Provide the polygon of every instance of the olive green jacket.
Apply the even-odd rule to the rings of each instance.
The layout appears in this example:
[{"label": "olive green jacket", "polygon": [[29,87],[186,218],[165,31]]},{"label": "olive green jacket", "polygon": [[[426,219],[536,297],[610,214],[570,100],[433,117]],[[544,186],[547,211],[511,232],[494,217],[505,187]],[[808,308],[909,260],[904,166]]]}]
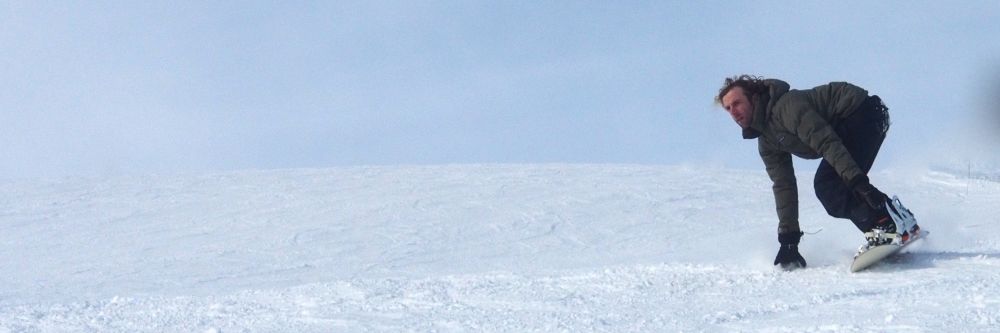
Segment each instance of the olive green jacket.
[{"label": "olive green jacket", "polygon": [[791,155],[807,159],[823,158],[837,171],[846,184],[864,174],[845,147],[834,129],[842,120],[852,114],[862,103],[869,94],[866,90],[845,82],[834,82],[807,90],[789,90],[789,85],[782,80],[770,79],[765,81],[770,93],[752,96],[754,107],[750,127],[742,131],[745,139],[757,139],[760,156],[773,183],[773,190],[779,222],[778,232],[799,231],[797,185]]}]

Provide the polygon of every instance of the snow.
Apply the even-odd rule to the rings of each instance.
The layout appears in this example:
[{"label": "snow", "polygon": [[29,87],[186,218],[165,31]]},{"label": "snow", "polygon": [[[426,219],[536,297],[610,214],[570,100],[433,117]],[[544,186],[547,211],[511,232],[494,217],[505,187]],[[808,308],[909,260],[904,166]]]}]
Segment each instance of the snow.
[{"label": "snow", "polygon": [[492,332],[758,331],[763,332],[976,332],[1000,330],[1000,283],[999,176],[977,174],[976,178],[940,170],[888,170],[871,175],[874,184],[892,195],[897,193],[931,235],[907,253],[854,275],[847,268],[862,237],[849,221],[829,218],[812,194],[811,172],[799,174],[802,227],[807,231],[800,248],[810,267],[786,273],[770,266],[777,248],[775,216],[769,181],[763,171],[685,166],[571,165],[453,165],[227,172],[215,174],[7,181],[0,184],[0,332]]}]

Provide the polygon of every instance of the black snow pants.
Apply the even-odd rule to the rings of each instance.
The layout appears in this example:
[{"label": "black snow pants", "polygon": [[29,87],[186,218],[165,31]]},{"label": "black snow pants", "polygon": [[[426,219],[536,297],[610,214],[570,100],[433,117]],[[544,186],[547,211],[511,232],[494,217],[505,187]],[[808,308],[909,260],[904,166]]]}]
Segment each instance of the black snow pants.
[{"label": "black snow pants", "polygon": [[[859,106],[857,110],[835,127],[835,131],[850,154],[865,174],[869,172],[884,140],[889,126],[888,108],[884,106],[878,95],[869,97]],[[871,208],[849,188],[846,183],[825,159],[820,164],[816,172],[814,181],[815,193],[829,215],[838,218],[850,219],[862,232],[870,231],[877,218],[884,214]]]}]

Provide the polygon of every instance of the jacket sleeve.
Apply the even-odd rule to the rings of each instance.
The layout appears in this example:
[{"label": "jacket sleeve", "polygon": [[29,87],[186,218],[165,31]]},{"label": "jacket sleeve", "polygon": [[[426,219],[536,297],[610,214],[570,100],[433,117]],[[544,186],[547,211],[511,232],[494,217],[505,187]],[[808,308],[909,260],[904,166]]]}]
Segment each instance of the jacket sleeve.
[{"label": "jacket sleeve", "polygon": [[846,148],[837,134],[829,123],[814,110],[808,107],[803,106],[796,109],[786,109],[781,118],[784,127],[796,135],[799,139],[821,155],[838,173],[845,183],[849,183],[857,177],[864,174]]},{"label": "jacket sleeve", "polygon": [[773,183],[772,188],[779,222],[778,229],[778,233],[791,232],[799,232],[799,208],[796,179],[790,153],[781,151],[768,146],[763,139],[758,139],[758,147],[760,155],[765,165],[766,171]]}]

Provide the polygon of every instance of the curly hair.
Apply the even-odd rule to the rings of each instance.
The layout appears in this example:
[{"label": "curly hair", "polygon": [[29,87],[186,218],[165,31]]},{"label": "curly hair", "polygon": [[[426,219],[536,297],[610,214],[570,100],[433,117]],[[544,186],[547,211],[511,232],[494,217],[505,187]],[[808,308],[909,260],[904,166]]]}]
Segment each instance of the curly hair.
[{"label": "curly hair", "polygon": [[744,74],[742,75],[726,78],[723,85],[715,99],[716,103],[722,105],[722,99],[733,87],[741,87],[748,100],[752,100],[753,95],[767,93],[769,88],[764,83],[764,79],[758,76]]}]

